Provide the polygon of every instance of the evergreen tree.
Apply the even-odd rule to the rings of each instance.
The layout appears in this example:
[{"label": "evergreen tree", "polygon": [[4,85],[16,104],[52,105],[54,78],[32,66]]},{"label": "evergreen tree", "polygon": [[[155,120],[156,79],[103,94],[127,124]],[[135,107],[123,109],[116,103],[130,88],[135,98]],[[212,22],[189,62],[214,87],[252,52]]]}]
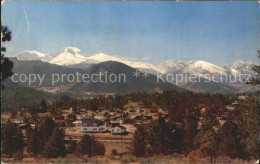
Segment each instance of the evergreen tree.
[{"label": "evergreen tree", "polygon": [[147,127],[146,131],[148,131],[144,134],[148,137],[144,137],[147,139],[148,145],[147,151],[152,155],[154,154],[158,154],[162,153],[164,154],[168,154],[172,153],[174,149],[173,144],[173,135],[172,130],[169,125],[170,124],[166,124],[165,119],[162,117],[160,117],[157,122],[158,123],[151,123],[150,126]]},{"label": "evergreen tree", "polygon": [[54,124],[52,119],[48,117],[47,117],[40,123],[39,128],[39,149],[41,152],[44,148],[44,146],[47,142],[51,136],[54,128],[55,128],[55,124]]},{"label": "evergreen tree", "polygon": [[27,152],[31,153],[36,157],[37,157],[39,146],[39,135],[38,128],[36,125],[35,129],[29,128],[27,134]]},{"label": "evergreen tree", "polygon": [[[3,83],[4,80],[13,75],[12,69],[13,67],[13,62],[8,59],[8,58],[4,56],[4,52],[6,52],[6,48],[1,46],[1,88],[4,88]],[[8,28],[9,27],[3,26],[1,24],[1,44],[2,46],[4,42],[12,40],[11,39],[11,33]]]},{"label": "evergreen tree", "polygon": [[212,164],[214,159],[215,161],[217,153],[218,149],[218,136],[214,129],[212,128],[206,128],[201,130],[196,137],[196,140],[200,147],[200,148],[206,156],[210,156],[210,161]]},{"label": "evergreen tree", "polygon": [[45,99],[42,99],[40,104],[41,108],[41,112],[47,112],[47,103]]},{"label": "evergreen tree", "polygon": [[60,156],[65,156],[66,152],[65,146],[64,142],[65,134],[64,130],[63,130],[58,127],[56,127],[53,131],[51,137],[45,145],[42,154],[43,157],[52,158],[56,158]]},{"label": "evergreen tree", "polygon": [[9,123],[3,128],[2,133],[2,153],[5,154],[9,155],[9,157],[12,157],[13,153],[15,153],[17,151],[22,150],[25,145],[23,140],[23,136],[21,131],[20,129],[16,127],[16,125],[12,123]]},{"label": "evergreen tree", "polygon": [[239,138],[238,138],[240,135],[236,123],[230,120],[226,121],[228,122],[223,123],[225,124],[218,130],[218,132],[220,139],[220,150],[223,155],[227,155],[232,158],[238,157],[242,157],[242,155],[240,152],[242,149],[239,142]]},{"label": "evergreen tree", "polygon": [[[259,98],[260,94],[259,90],[254,94],[250,95],[250,96],[245,103],[246,114],[244,114],[244,118],[242,124],[242,130],[240,131],[244,132],[243,138],[242,141],[244,144],[246,148],[246,153],[249,160],[251,156],[252,157],[255,158],[259,158],[259,145],[260,147],[259,138],[259,130],[260,132],[259,125],[260,105]],[[260,82],[260,65],[254,65],[252,69],[256,74],[256,77],[251,78],[251,79],[248,83],[253,85],[254,86],[259,86]],[[258,53],[258,57],[260,58],[260,49],[256,52]]]},{"label": "evergreen tree", "polygon": [[194,119],[192,119],[188,121],[187,122],[184,127],[184,138],[183,138],[185,146],[186,146],[186,151],[188,152],[193,149],[194,141],[194,139],[198,132],[197,127],[198,129],[198,121]]},{"label": "evergreen tree", "polygon": [[97,104],[92,100],[91,100],[89,105],[89,109],[93,110],[91,111],[96,111],[98,108]]},{"label": "evergreen tree", "polygon": [[[260,84],[260,76],[259,78],[260,70],[260,65],[254,65],[252,69],[256,74],[256,77],[251,78],[250,81],[247,81],[248,84],[251,84],[255,86]],[[259,59],[260,57],[260,50],[258,50],[257,52],[258,54]]]},{"label": "evergreen tree", "polygon": [[76,141],[71,140],[69,143],[69,144],[67,151],[68,155],[69,154],[73,153],[76,149],[77,148],[77,144]]},{"label": "evergreen tree", "polygon": [[241,125],[240,126],[241,137],[240,141],[242,146],[244,150],[243,151],[247,159],[256,158],[258,158],[259,146],[259,141],[258,143],[259,135],[259,116],[260,112],[259,105],[259,98],[258,93],[254,93],[254,94],[249,95],[247,99],[242,103],[241,103],[239,108],[240,114]]},{"label": "evergreen tree", "polygon": [[90,136],[86,134],[85,134],[81,140],[77,145],[77,150],[76,150],[77,152],[82,154],[86,154],[90,157],[95,154],[100,155],[104,155],[105,153],[105,148],[104,144],[97,141],[94,136]]},{"label": "evergreen tree", "polygon": [[93,149],[96,141],[95,140],[94,136],[90,136],[85,134],[79,143],[78,142],[77,148],[77,152],[84,154],[87,154],[89,157],[92,156],[93,152]]},{"label": "evergreen tree", "polygon": [[172,138],[173,141],[171,145],[173,150],[173,152],[177,152],[177,153],[181,152],[184,148],[183,140],[184,136],[184,131],[182,127],[178,128],[175,129],[177,130],[172,130],[171,132],[173,136],[173,140]]},{"label": "evergreen tree", "polygon": [[76,115],[74,114],[68,114],[65,121],[66,121],[66,125],[69,126],[73,126],[73,123],[76,119]]},{"label": "evergreen tree", "polygon": [[146,144],[145,135],[145,131],[143,127],[137,127],[137,128],[134,134],[133,139],[133,154],[138,157],[145,156],[146,154]]}]

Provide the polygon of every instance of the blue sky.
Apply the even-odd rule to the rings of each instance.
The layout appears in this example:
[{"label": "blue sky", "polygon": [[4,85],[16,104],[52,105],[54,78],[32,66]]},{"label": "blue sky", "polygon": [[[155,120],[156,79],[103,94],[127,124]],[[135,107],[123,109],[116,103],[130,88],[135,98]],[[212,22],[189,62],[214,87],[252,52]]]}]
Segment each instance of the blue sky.
[{"label": "blue sky", "polygon": [[260,47],[260,39],[259,35],[260,27],[260,15],[258,2],[170,2],[162,1],[142,2],[138,1],[124,2],[108,2],[100,1],[96,2],[84,1],[70,1],[54,2],[42,1],[38,2],[26,1],[6,1],[2,7],[2,24],[7,25],[12,32],[13,38],[11,42],[5,43],[7,50],[7,56],[12,56],[21,51],[29,49],[48,53],[57,51],[68,46],[74,46],[91,55],[100,52],[149,62],[158,64],[168,59],[183,60],[203,60],[217,64],[224,64],[231,63],[238,60],[249,61],[258,61],[256,50]]}]

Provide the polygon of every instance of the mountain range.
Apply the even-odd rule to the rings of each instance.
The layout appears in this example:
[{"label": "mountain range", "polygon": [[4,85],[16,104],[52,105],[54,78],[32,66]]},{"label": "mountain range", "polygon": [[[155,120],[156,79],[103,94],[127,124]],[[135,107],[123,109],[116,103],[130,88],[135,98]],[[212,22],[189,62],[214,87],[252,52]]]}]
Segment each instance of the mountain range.
[{"label": "mountain range", "polygon": [[[238,80],[234,83],[234,79],[239,79],[238,74],[250,74],[251,76],[255,76],[255,73],[251,70],[254,63],[248,62],[238,61],[232,64],[226,65],[218,65],[201,60],[197,61],[188,61],[172,60],[168,60],[158,65],[154,65],[150,63],[144,62],[135,61],[123,58],[102,53],[92,55],[88,55],[88,54],[75,47],[67,47],[57,52],[48,54],[47,54],[33,50],[27,50],[17,54],[17,59],[20,61],[24,61],[39,60],[43,62],[58,66],[61,66],[62,69],[76,69],[77,71],[82,70],[88,70],[97,65],[102,66],[103,62],[113,61],[115,62],[122,63],[130,68],[127,69],[136,69],[142,72],[147,71],[152,75],[162,74],[162,78],[166,79],[167,75],[170,74],[174,76],[178,74],[184,75],[185,74],[190,75],[194,75],[198,78],[210,80],[209,83],[198,82],[184,81],[180,83],[176,83],[176,79],[170,82],[180,87],[194,91],[207,92],[216,93],[214,92],[229,93],[234,93],[255,90],[252,87],[244,85],[244,83]],[[216,74],[220,74],[224,76],[218,77],[217,76],[217,80],[223,79],[221,82],[214,82],[213,75]],[[117,69],[120,69],[119,64]]]},{"label": "mountain range", "polygon": [[151,70],[161,73],[177,72],[198,74],[202,74],[206,72],[211,73],[219,73],[226,74],[230,73],[233,77],[239,73],[237,72],[244,73],[248,73],[253,74],[252,68],[253,62],[238,61],[232,64],[226,65],[216,65],[202,60],[196,61],[188,61],[172,60],[168,60],[158,65],[154,65],[149,63],[129,60],[121,57],[118,57],[102,53],[92,55],[88,55],[79,49],[75,47],[67,47],[55,53],[47,54],[33,50],[27,50],[20,53],[16,55],[18,60],[39,60],[53,64],[66,66],[73,67],[80,67],[81,64],[83,68],[88,68],[86,67],[91,65],[96,64],[107,61],[114,61],[126,64],[127,65],[136,69],[140,69]]},{"label": "mountain range", "polygon": [[[106,93],[113,94],[121,94],[133,92],[151,92],[156,91],[169,90],[184,91],[185,89],[176,86],[166,82],[157,82],[157,78],[149,74],[146,78],[140,71],[140,76],[137,78],[132,74],[137,71],[137,70],[125,64],[119,62],[113,61],[108,61],[99,63],[93,65],[87,69],[73,68],[63,66],[49,63],[38,60],[26,61],[19,60],[16,58],[8,58],[14,63],[13,72],[18,75],[25,74],[28,76],[34,74],[38,76],[44,77],[39,87],[40,81],[38,78],[30,84],[28,81],[18,80],[19,76],[15,76],[15,81],[21,86],[34,88],[38,90],[45,91],[53,93],[65,93],[74,96],[81,96],[93,94],[102,94]],[[97,75],[101,73],[108,76],[112,74],[117,75],[118,79],[120,74],[125,75],[125,81],[124,79],[113,82],[110,81],[104,82],[96,80],[87,82],[82,80],[79,75],[79,81],[69,81],[66,75],[72,75],[76,77],[77,72],[80,75],[86,74],[91,76],[91,75],[95,74]],[[53,83],[53,74],[56,74],[61,79],[54,83]],[[65,75],[62,81],[61,75]]]}]

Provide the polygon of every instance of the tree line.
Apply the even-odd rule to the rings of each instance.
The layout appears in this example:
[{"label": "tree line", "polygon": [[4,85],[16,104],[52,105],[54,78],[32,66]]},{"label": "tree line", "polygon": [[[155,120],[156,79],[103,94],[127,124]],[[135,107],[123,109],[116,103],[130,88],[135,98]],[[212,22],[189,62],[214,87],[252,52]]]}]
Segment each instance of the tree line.
[{"label": "tree line", "polygon": [[[106,151],[104,144],[96,140],[94,136],[84,135],[82,139],[78,143],[74,140],[69,140],[66,143],[64,130],[58,126],[54,124],[52,118],[46,117],[38,124],[33,128],[30,125],[26,130],[25,135],[23,135],[21,129],[14,124],[9,122],[4,126],[2,128],[1,138],[2,146],[2,153],[10,157],[14,157],[19,160],[23,157],[23,150],[25,149],[31,156],[36,157],[40,155],[41,157],[50,158],[64,157],[68,154],[72,153],[79,156],[87,154],[90,157],[94,155],[104,155]],[[68,145],[66,149],[66,144]]]}]

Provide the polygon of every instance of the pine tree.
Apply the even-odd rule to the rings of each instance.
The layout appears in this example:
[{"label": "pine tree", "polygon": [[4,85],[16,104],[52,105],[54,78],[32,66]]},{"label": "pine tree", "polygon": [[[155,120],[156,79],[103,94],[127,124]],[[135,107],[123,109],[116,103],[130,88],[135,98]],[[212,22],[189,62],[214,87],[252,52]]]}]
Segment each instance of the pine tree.
[{"label": "pine tree", "polygon": [[198,129],[198,121],[193,119],[188,121],[187,122],[184,127],[184,134],[185,134],[183,139],[184,141],[185,147],[186,145],[186,150],[188,151],[193,149],[194,141],[194,139],[198,132],[197,127]]},{"label": "pine tree", "polygon": [[[252,84],[252,85],[256,86],[260,84],[260,76],[259,78],[260,70],[260,65],[254,65],[252,68],[252,70],[256,73],[256,77],[251,78],[250,81],[247,81],[248,84]],[[258,54],[259,59],[260,57],[260,50],[258,50],[257,52]]]},{"label": "pine tree", "polygon": [[94,136],[90,136],[86,134],[85,134],[81,140],[77,145],[77,150],[76,148],[77,153],[84,154],[84,155],[86,154],[90,157],[96,154],[97,155],[104,155],[106,151],[104,144],[97,141]]},{"label": "pine tree", "polygon": [[239,151],[241,151],[241,147],[239,141],[240,143],[238,136],[240,136],[236,123],[230,120],[228,120],[228,121],[224,123],[222,127],[218,130],[218,132],[220,139],[220,150],[223,155],[226,155],[232,158],[238,157],[242,157]]},{"label": "pine tree", "polygon": [[146,154],[146,144],[145,135],[145,131],[143,127],[137,127],[137,128],[134,134],[133,139],[133,154],[138,157],[145,156]]},{"label": "pine tree", "polygon": [[73,123],[76,119],[76,115],[74,114],[68,114],[66,118],[66,125],[69,126],[73,126],[74,124]]},{"label": "pine tree", "polygon": [[[4,88],[3,83],[4,80],[13,75],[12,69],[13,67],[13,62],[8,59],[8,58],[4,56],[4,52],[6,52],[6,48],[1,46],[1,84],[1,88]],[[11,33],[8,28],[9,27],[3,26],[1,24],[1,45],[5,42],[11,40]]]},{"label": "pine tree", "polygon": [[239,128],[240,128],[241,136],[241,143],[244,149],[244,153],[246,158],[249,159],[254,158],[258,158],[259,146],[258,140],[259,138],[259,116],[260,112],[259,105],[259,100],[258,93],[254,93],[254,94],[249,95],[247,99],[242,103],[240,105],[239,110],[241,114],[240,113],[241,124]]},{"label": "pine tree", "polygon": [[[245,118],[247,119],[243,119],[242,130],[244,133],[244,145],[246,145],[246,153],[248,158],[252,157],[255,158],[259,158],[259,145],[260,147],[259,138],[259,130],[260,132],[259,125],[260,105],[259,98],[260,94],[259,90],[254,94],[250,95],[249,100],[248,98],[246,102],[244,102],[247,110],[246,111]],[[248,83],[253,85],[254,86],[259,86],[260,82],[260,65],[254,65],[252,69],[256,74],[256,77],[250,79],[252,80]],[[260,58],[260,49],[256,52],[258,53],[258,57]]]},{"label": "pine tree", "polygon": [[40,123],[39,128],[39,149],[41,152],[44,148],[44,146],[47,142],[51,136],[54,128],[55,128],[55,124],[54,124],[52,119],[48,117],[47,117]]},{"label": "pine tree", "polygon": [[77,144],[76,141],[71,140],[69,143],[69,144],[67,151],[68,155],[69,154],[73,153],[76,149],[77,148]]},{"label": "pine tree", "polygon": [[53,131],[51,137],[45,145],[42,154],[43,157],[52,158],[56,158],[60,156],[64,157],[66,153],[65,146],[64,142],[65,134],[64,130],[63,130],[58,127],[56,127]]},{"label": "pine tree", "polygon": [[31,153],[36,157],[37,157],[39,146],[39,135],[38,128],[36,125],[35,129],[30,128],[28,131],[27,138],[27,150],[30,154]]},{"label": "pine tree", "polygon": [[217,154],[218,146],[218,136],[214,129],[212,128],[207,129],[209,130],[204,129],[203,128],[199,134],[198,133],[197,139],[199,143],[200,147],[200,148],[204,153],[206,156],[210,156],[210,160],[212,164],[213,163],[213,159],[215,160]]},{"label": "pine tree", "polygon": [[79,143],[78,142],[77,148],[77,152],[84,154],[87,154],[90,158],[94,152],[93,151],[95,144],[96,140],[95,140],[94,136],[90,136],[85,134]]},{"label": "pine tree", "polygon": [[47,103],[45,99],[42,99],[40,104],[41,108],[41,112],[47,112]]},{"label": "pine tree", "polygon": [[168,154],[172,153],[174,149],[173,144],[173,137],[172,128],[171,130],[168,124],[167,125],[164,118],[162,117],[160,117],[156,123],[149,124],[151,125],[145,128],[147,128],[146,131],[148,131],[145,135],[148,143],[147,146],[149,150],[149,154],[153,155],[154,154],[158,154],[162,153],[164,154]]},{"label": "pine tree", "polygon": [[16,127],[16,125],[12,123],[9,123],[3,128],[2,133],[2,153],[5,154],[9,155],[9,157],[12,157],[13,153],[15,153],[17,151],[22,150],[25,145],[23,140],[23,136],[21,131],[20,129]]}]

